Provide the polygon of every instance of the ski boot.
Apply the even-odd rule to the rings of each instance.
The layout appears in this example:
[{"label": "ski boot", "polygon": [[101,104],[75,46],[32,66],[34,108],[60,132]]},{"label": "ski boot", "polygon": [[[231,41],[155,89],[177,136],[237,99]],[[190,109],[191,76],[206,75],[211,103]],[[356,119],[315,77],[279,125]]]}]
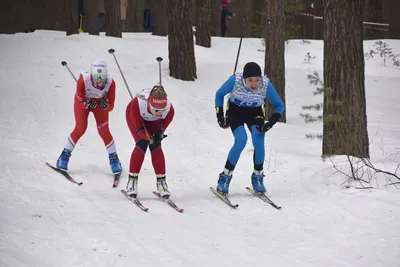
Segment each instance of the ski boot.
[{"label": "ski boot", "polygon": [[116,152],[109,154],[109,161],[111,169],[114,174],[117,174],[122,172],[122,167],[120,162],[118,158],[118,156]]},{"label": "ski boot", "polygon": [[228,175],[223,172],[219,174],[219,177],[217,187],[217,191],[222,194],[225,195],[229,193],[229,187],[232,177],[232,175]]},{"label": "ski boot", "polygon": [[64,149],[59,157],[57,161],[57,168],[60,169],[67,171],[68,167],[69,160],[71,155],[72,151],[68,150],[69,149]]},{"label": "ski boot", "polygon": [[254,170],[254,171],[251,177],[251,181],[254,193],[265,193],[266,191],[266,189],[263,182],[264,174],[262,170],[260,171]]},{"label": "ski boot", "polygon": [[128,182],[126,187],[127,193],[128,196],[131,197],[136,198],[138,193],[137,191],[138,183],[138,174],[136,173],[132,173],[128,175],[130,176],[129,177]]},{"label": "ski boot", "polygon": [[170,196],[170,193],[168,189],[168,186],[166,182],[166,175],[162,174],[163,175],[157,175],[157,188],[158,192],[162,198],[167,198],[167,200]]}]

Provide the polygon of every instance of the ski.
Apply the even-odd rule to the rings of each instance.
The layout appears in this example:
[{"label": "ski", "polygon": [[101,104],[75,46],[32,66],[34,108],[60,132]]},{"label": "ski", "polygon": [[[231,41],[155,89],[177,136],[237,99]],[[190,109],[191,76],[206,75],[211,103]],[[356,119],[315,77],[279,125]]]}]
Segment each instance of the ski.
[{"label": "ski", "polygon": [[227,196],[228,195],[224,195],[220,193],[212,187],[210,187],[210,190],[217,196],[225,203],[231,207],[232,208],[236,209],[240,206],[237,204],[233,204]]},{"label": "ski", "polygon": [[139,200],[139,199],[128,196],[127,192],[125,190],[121,189],[121,193],[129,200],[142,210],[142,211],[147,212],[149,209],[142,204]]},{"label": "ski", "polygon": [[117,173],[115,174],[114,175],[113,188],[114,188],[118,187],[119,183],[119,178],[120,180],[121,173]]},{"label": "ski", "polygon": [[50,163],[46,162],[46,165],[50,167],[52,169],[61,174],[68,180],[73,183],[78,185],[79,186],[80,186],[84,183],[82,182],[78,182],[69,175],[67,171],[57,168],[51,165]]},{"label": "ski", "polygon": [[165,198],[161,197],[161,196],[158,192],[154,191],[153,190],[153,194],[157,196],[158,198],[166,203],[170,206],[177,211],[181,213],[185,210],[181,208],[180,208],[169,198]]},{"label": "ski", "polygon": [[265,202],[269,204],[275,208],[279,210],[282,208],[282,207],[275,204],[270,198],[265,195],[265,193],[258,193],[254,192],[251,188],[247,187],[245,188],[253,195],[259,198]]}]

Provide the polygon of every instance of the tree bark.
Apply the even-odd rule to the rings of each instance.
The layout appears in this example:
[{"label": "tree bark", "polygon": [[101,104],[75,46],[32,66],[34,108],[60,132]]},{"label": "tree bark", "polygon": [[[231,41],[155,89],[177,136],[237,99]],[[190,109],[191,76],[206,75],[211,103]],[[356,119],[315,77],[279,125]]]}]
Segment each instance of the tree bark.
[{"label": "tree bark", "polygon": [[400,7],[400,0],[385,0],[386,4],[389,5],[388,24],[389,22],[389,38],[392,39],[400,39],[400,13],[399,15]]},{"label": "tree bark", "polygon": [[[383,20],[383,7],[382,0],[365,0],[364,21],[369,22],[382,22]],[[379,26],[378,27],[374,25],[364,25],[363,28],[363,36],[364,40],[379,39],[385,38],[387,34],[387,32],[386,31],[378,30]]]},{"label": "tree bark", "polygon": [[353,156],[361,158],[369,158],[369,143],[367,125],[364,67],[363,36],[362,37],[363,25],[364,0],[324,0],[324,95],[323,120],[323,156],[340,155],[344,155]]},{"label": "tree bark", "polygon": [[265,0],[253,0],[252,3],[253,17],[251,25],[251,36],[256,38],[260,38],[264,36],[265,32]]},{"label": "tree bark", "polygon": [[252,6],[252,0],[242,0],[238,1],[232,1],[228,10],[236,15],[231,17],[226,17],[227,32],[226,37],[251,37],[251,31],[252,25],[251,25],[253,13]]},{"label": "tree bark", "polygon": [[91,35],[99,35],[99,12],[98,7],[99,3],[97,2],[100,0],[94,0],[86,1],[88,0],[84,1],[83,2],[83,6],[84,14],[82,22],[82,28],[84,32],[88,32]]},{"label": "tree bark", "polygon": [[195,57],[194,52],[193,31],[192,31],[189,0],[167,0],[168,28],[169,29],[168,36],[169,64],[170,76],[179,79],[186,81],[193,81],[197,78]]},{"label": "tree bark", "polygon": [[[150,2],[150,8],[152,12],[153,24],[152,36],[153,35],[162,36],[166,36],[168,33],[167,12],[166,14],[167,8],[167,0],[149,0]],[[190,17],[189,20],[190,22]]]},{"label": "tree bark", "polygon": [[[285,25],[284,2],[285,1],[267,0],[266,15],[266,19],[267,23],[266,26],[265,49],[265,67],[264,72],[268,77],[275,87],[283,102],[285,103],[285,31]],[[266,115],[271,116],[273,108],[269,102],[266,106]],[[279,121],[286,122],[286,110]]]},{"label": "tree bark", "polygon": [[105,12],[105,35],[108,36],[122,38],[122,24],[120,16],[120,1],[118,0],[104,0],[106,14]]},{"label": "tree bark", "polygon": [[65,1],[63,0],[56,0],[55,3],[55,10],[48,11],[54,14],[55,19],[54,20],[54,23],[51,28],[48,29],[59,31],[64,31],[66,27],[66,19],[64,14],[65,10],[64,5],[65,7]]},{"label": "tree bark", "polygon": [[78,8],[77,1],[75,0],[65,0],[65,6],[66,26],[66,35],[68,36],[74,34],[78,34],[79,32],[78,13]]},{"label": "tree bark", "polygon": [[210,17],[210,21],[211,25],[210,28],[210,32],[211,36],[220,36],[221,21],[221,17],[220,13],[221,13],[220,1],[217,1],[211,0],[210,5],[211,12]]},{"label": "tree bark", "polygon": [[145,1],[146,2],[149,0],[128,0],[127,16],[126,21],[126,31],[129,32],[144,32],[145,30],[143,26],[144,15],[144,11],[146,7]]},{"label": "tree bark", "polygon": [[196,45],[202,46],[207,48],[211,47],[211,35],[210,31],[211,25],[211,10],[210,1],[212,0],[197,0],[197,14],[196,35]]}]

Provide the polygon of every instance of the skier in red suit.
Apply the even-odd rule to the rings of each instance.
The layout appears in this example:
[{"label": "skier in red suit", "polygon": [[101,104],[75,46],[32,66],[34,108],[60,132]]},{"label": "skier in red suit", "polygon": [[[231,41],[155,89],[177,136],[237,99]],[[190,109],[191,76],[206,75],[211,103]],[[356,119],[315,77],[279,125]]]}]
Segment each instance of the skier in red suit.
[{"label": "skier in red suit", "polygon": [[165,159],[161,144],[164,137],[164,132],[172,121],[174,116],[174,108],[167,98],[167,94],[162,86],[157,85],[150,89],[145,89],[136,96],[128,105],[126,111],[126,120],[132,135],[136,143],[130,158],[129,177],[127,188],[128,195],[135,198],[137,194],[138,176],[142,166],[148,146],[151,153],[152,163],[157,179],[157,190],[163,198],[168,198],[170,195],[166,181],[166,172]]},{"label": "skier in red suit", "polygon": [[57,168],[67,170],[70,157],[72,152],[78,141],[84,134],[88,125],[88,117],[91,111],[96,121],[98,132],[104,143],[109,156],[110,167],[114,174],[122,172],[122,168],[118,157],[114,140],[109,129],[109,113],[113,110],[114,106],[116,85],[113,79],[108,73],[107,64],[101,60],[95,60],[92,64],[89,72],[82,73],[79,77],[74,101],[74,105],[75,127],[69,136],[66,144],[57,162]]}]

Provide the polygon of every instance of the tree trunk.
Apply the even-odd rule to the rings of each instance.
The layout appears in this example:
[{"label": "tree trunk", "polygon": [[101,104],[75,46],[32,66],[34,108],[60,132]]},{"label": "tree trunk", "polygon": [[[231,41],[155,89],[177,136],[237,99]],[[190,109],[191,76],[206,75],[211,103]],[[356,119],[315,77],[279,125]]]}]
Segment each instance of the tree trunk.
[{"label": "tree trunk", "polygon": [[[168,32],[167,13],[166,15],[167,5],[167,0],[149,0],[150,2],[150,8],[152,12],[153,23],[153,27],[152,33],[153,35],[162,36],[167,36]],[[189,20],[190,22],[190,18],[188,18]]]},{"label": "tree trunk", "polygon": [[253,13],[252,6],[252,0],[242,0],[238,1],[232,1],[228,10],[236,15],[232,17],[227,16],[226,19],[227,31],[226,37],[251,37],[251,31],[252,25],[251,25]]},{"label": "tree trunk", "polygon": [[385,1],[389,6],[388,22],[389,24],[389,38],[392,39],[400,39],[400,17],[399,13],[400,9],[400,0],[387,0]]},{"label": "tree trunk", "polygon": [[[365,0],[364,21],[371,22],[383,22],[383,7],[382,0]],[[363,27],[363,36],[364,40],[368,40],[381,39],[386,37],[387,33],[386,31],[379,30],[381,27],[373,25],[366,25],[366,23]]]},{"label": "tree trunk", "polygon": [[120,1],[118,0],[104,0],[106,14],[105,12],[105,35],[108,36],[117,37],[122,38],[122,25],[120,17]]},{"label": "tree trunk", "polygon": [[195,57],[194,50],[193,34],[192,30],[189,4],[189,0],[167,0],[168,28],[169,28],[168,37],[169,61],[170,76],[179,79],[186,81],[193,81],[197,78]]},{"label": "tree trunk", "polygon": [[79,33],[78,12],[78,5],[76,0],[65,0],[65,4],[66,28],[66,35],[68,36],[73,34],[77,34]]},{"label": "tree trunk", "polygon": [[205,47],[211,47],[211,36],[210,32],[211,22],[210,18],[211,16],[211,10],[210,1],[212,0],[198,0],[197,3],[197,14],[196,35],[196,45],[202,46]]},{"label": "tree trunk", "polygon": [[221,20],[221,12],[220,1],[216,1],[212,0],[210,2],[210,7],[211,11],[210,16],[210,24],[211,22],[210,28],[210,32],[211,36],[220,36]]},{"label": "tree trunk", "polygon": [[264,36],[265,32],[265,17],[264,13],[265,9],[265,1],[263,0],[253,0],[252,3],[253,15],[253,19],[251,25],[251,36],[256,38],[260,38]]},{"label": "tree trunk", "polygon": [[55,19],[53,27],[50,29],[53,30],[60,31],[64,31],[66,27],[66,22],[64,13],[65,11],[65,7],[64,9],[65,3],[64,5],[65,1],[63,0],[57,0],[56,2],[55,0],[56,6],[55,10],[51,10],[50,12],[55,16]]},{"label": "tree trunk", "polygon": [[[298,39],[305,38],[307,39],[316,38],[317,23],[321,23],[321,20],[314,20],[312,16],[303,16],[298,13],[303,12],[309,14],[317,15],[317,9],[313,7],[322,7],[323,0],[314,0],[310,1],[298,0],[285,0],[285,35],[286,40],[293,39]],[[304,31],[304,34],[300,33]],[[314,4],[312,8],[312,3]]]},{"label": "tree trunk", "polygon": [[145,2],[149,1],[147,0],[128,0],[127,16],[126,23],[126,31],[129,32],[144,32],[145,30],[143,26],[145,24],[143,23],[144,17],[144,13],[146,6]]},{"label": "tree trunk", "polygon": [[324,94],[323,121],[323,156],[340,155],[344,155],[353,156],[361,158],[369,158],[369,142],[367,129],[366,103],[364,77],[364,64],[363,41],[362,33],[363,31],[363,18],[364,0],[325,0],[324,5]]},{"label": "tree trunk", "polygon": [[[266,19],[267,23],[266,27],[265,48],[265,67],[264,72],[274,85],[283,101],[285,104],[285,25],[284,2],[285,1],[267,0],[266,15]],[[267,116],[272,116],[272,107],[269,102],[266,106]],[[282,122],[286,122],[286,112],[284,112],[280,120]]]},{"label": "tree trunk", "polygon": [[197,25],[197,21],[198,11],[199,2],[203,0],[189,0],[189,7],[191,11],[191,24],[192,26],[196,26]]},{"label": "tree trunk", "polygon": [[84,14],[82,22],[82,28],[84,32],[87,32],[92,35],[99,35],[99,14],[98,7],[99,3],[97,2],[100,0],[94,0],[86,1],[88,0],[84,1],[83,2],[83,6]]}]

